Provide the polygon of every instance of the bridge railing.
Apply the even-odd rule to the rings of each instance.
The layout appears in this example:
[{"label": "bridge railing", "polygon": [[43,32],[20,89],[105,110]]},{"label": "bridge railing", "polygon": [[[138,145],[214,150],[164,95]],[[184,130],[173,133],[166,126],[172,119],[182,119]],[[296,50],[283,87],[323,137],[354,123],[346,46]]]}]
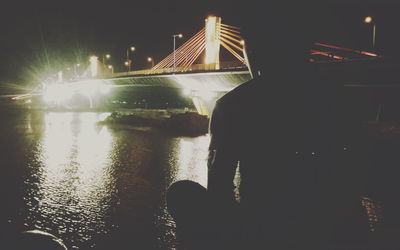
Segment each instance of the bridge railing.
[{"label": "bridge railing", "polygon": [[[153,69],[147,69],[125,72],[120,72],[112,74],[106,74],[102,77],[113,78],[130,76],[147,75],[170,74],[174,73],[197,72],[215,71],[215,65],[205,64],[195,64],[188,67],[165,68]],[[242,68],[247,66],[242,63],[234,61],[230,62],[220,62],[220,70],[237,69]]]}]

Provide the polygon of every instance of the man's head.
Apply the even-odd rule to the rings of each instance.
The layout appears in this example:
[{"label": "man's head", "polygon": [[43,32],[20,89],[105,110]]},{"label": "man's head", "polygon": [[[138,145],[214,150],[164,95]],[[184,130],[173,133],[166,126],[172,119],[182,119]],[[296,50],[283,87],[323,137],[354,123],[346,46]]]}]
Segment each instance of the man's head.
[{"label": "man's head", "polygon": [[325,29],[324,22],[323,12],[329,13],[329,7],[322,7],[309,2],[299,1],[299,3],[275,2],[266,2],[265,7],[249,5],[240,10],[241,18],[241,29],[245,43],[246,51],[253,73],[259,71],[265,72],[268,71],[276,71],[282,68],[300,64],[308,61],[309,50],[313,43],[318,40],[318,34]]}]

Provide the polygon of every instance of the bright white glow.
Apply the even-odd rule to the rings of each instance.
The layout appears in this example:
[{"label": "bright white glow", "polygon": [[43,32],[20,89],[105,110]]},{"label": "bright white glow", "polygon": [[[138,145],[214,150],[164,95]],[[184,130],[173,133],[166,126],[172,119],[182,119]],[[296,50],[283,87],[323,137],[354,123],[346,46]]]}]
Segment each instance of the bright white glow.
[{"label": "bright white glow", "polygon": [[91,73],[92,77],[96,77],[98,72],[98,57],[95,56],[91,56],[90,59],[90,65]]},{"label": "bright white glow", "polygon": [[83,83],[80,87],[79,85],[79,92],[88,96],[92,96],[96,93],[98,89],[98,85],[94,82],[89,82],[84,84]]},{"label": "bright white glow", "polygon": [[131,52],[132,51],[135,51],[135,47],[131,46],[133,47],[130,47]]},{"label": "bright white glow", "polygon": [[194,139],[182,138],[179,139],[174,146],[173,150],[177,153],[177,161],[171,167],[174,171],[176,173],[173,177],[173,181],[184,180],[191,180],[197,182],[207,188],[207,165],[208,149],[210,138],[207,134],[206,136],[201,136]]},{"label": "bright white glow", "polygon": [[55,103],[59,104],[69,99],[73,96],[73,92],[71,88],[63,84],[50,84],[52,85],[47,85],[47,86],[43,94],[43,100],[47,103]]},{"label": "bright white glow", "polygon": [[209,102],[215,99],[217,95],[216,92],[212,91],[202,90],[200,91],[196,91],[194,95],[199,97],[203,99],[204,101]]},{"label": "bright white glow", "polygon": [[[105,202],[111,200],[115,183],[110,158],[112,154],[113,138],[105,127],[97,127],[96,122],[102,119],[97,113],[53,113],[44,113],[45,125],[43,132],[43,137],[40,142],[38,159],[37,172],[38,183],[36,189],[27,198],[36,200],[36,204],[30,208],[40,212],[48,221],[59,221],[59,213],[55,212],[61,210],[80,215],[74,222],[84,236],[94,230],[106,230],[106,225],[102,225],[103,217],[107,213]],[[88,221],[95,221],[98,228],[87,228]],[[60,225],[60,230],[66,230],[65,225]],[[43,221],[37,221],[38,225],[43,226]]]},{"label": "bright white glow", "polygon": [[103,94],[108,94],[110,92],[111,86],[109,85],[101,84],[99,87],[100,92]]},{"label": "bright white glow", "polygon": [[104,84],[102,81],[98,80],[88,80],[90,81],[86,81],[82,82],[75,86],[77,92],[78,92],[84,95],[91,97],[99,93],[104,94],[105,94],[109,93],[112,86],[110,85]]},{"label": "bright white glow", "polygon": [[183,90],[182,91],[185,96],[191,96],[192,90],[188,88],[183,88]]},{"label": "bright white glow", "polygon": [[372,17],[371,16],[367,16],[366,18],[365,16],[364,22],[367,23],[371,23],[372,21]]}]

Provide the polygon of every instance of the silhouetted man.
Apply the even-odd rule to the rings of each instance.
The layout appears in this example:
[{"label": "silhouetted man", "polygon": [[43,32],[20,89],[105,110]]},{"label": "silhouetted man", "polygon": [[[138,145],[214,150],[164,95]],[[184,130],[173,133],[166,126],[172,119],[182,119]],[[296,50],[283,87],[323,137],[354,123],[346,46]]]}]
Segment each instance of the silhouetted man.
[{"label": "silhouetted man", "polygon": [[[231,249],[322,249],[339,245],[355,246],[361,244],[363,235],[367,229],[363,219],[359,200],[363,186],[360,168],[365,166],[360,130],[355,121],[351,121],[343,108],[343,83],[333,81],[319,71],[318,66],[309,62],[309,49],[319,30],[326,29],[316,15],[320,9],[307,9],[311,6],[292,5],[284,6],[274,5],[264,9],[256,9],[253,5],[247,13],[244,8],[242,25],[249,65],[254,79],[239,86],[219,99],[213,112],[210,125],[211,141],[209,152],[208,198],[208,217],[212,218],[207,229],[220,247],[227,246]],[[237,169],[240,175],[239,200],[235,198],[234,181]]]}]

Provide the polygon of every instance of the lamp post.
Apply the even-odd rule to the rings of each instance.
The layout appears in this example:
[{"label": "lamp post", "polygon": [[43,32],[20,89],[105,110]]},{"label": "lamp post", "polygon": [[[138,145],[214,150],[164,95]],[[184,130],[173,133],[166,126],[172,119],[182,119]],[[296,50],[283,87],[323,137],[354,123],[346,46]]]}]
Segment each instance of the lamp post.
[{"label": "lamp post", "polygon": [[135,47],[131,46],[127,48],[126,55],[127,55],[127,59],[125,63],[125,64],[127,67],[127,68],[128,73],[131,69],[131,63],[130,54],[130,50],[131,52],[135,51]]},{"label": "lamp post", "polygon": [[152,63],[152,67],[151,68],[155,67],[154,66],[154,62],[153,58],[149,57],[148,56],[147,61]]},{"label": "lamp post", "polygon": [[102,59],[102,63],[105,64],[106,59],[110,59],[111,55],[110,54],[106,54],[104,55],[103,55]]},{"label": "lamp post", "polygon": [[375,49],[375,45],[376,31],[376,24],[372,17],[371,16],[367,16],[366,18],[365,16],[364,22],[368,24],[372,24],[372,48]]},{"label": "lamp post", "polygon": [[112,65],[108,65],[108,69],[110,69],[112,74],[114,74],[114,69]]},{"label": "lamp post", "polygon": [[173,35],[173,71],[175,71],[176,65],[176,57],[175,53],[176,41],[176,37],[182,38],[183,35],[180,33],[181,34],[177,34]]}]

